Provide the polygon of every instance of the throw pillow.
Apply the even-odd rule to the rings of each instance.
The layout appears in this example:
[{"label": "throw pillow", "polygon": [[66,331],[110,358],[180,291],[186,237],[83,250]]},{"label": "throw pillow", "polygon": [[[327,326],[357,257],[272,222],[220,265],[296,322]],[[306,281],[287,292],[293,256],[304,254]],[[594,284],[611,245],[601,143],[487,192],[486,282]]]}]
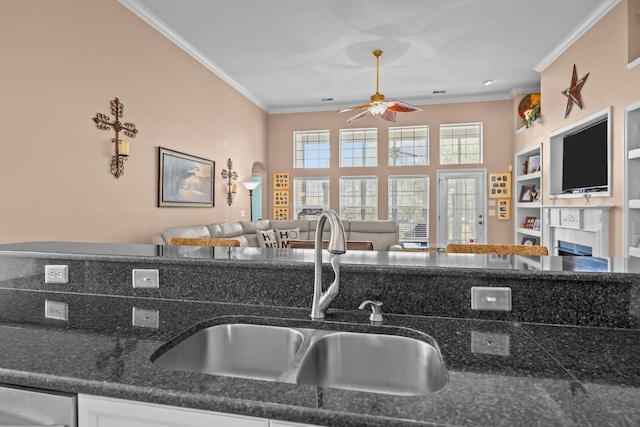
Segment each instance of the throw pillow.
[{"label": "throw pillow", "polygon": [[277,239],[279,248],[288,248],[291,240],[299,240],[300,236],[300,228],[285,230],[275,230],[276,239]]},{"label": "throw pillow", "polygon": [[258,243],[261,248],[278,248],[278,244],[273,229],[261,231],[257,229],[256,234],[258,239]]}]

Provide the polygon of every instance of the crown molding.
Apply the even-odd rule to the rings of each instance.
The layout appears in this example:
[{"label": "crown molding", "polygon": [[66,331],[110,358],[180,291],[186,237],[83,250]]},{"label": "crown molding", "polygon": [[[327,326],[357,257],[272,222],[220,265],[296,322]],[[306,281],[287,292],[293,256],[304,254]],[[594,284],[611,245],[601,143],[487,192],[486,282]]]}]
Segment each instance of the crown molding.
[{"label": "crown molding", "polygon": [[252,93],[232,78],[180,35],[173,30],[163,21],[141,4],[134,0],[119,0],[120,3],[183,50],[232,87],[263,110],[267,110],[266,106]]},{"label": "crown molding", "polygon": [[579,39],[614,7],[621,1],[619,0],[608,0],[604,2],[588,16],[566,37],[540,62],[535,66],[534,70],[540,73],[543,71]]}]

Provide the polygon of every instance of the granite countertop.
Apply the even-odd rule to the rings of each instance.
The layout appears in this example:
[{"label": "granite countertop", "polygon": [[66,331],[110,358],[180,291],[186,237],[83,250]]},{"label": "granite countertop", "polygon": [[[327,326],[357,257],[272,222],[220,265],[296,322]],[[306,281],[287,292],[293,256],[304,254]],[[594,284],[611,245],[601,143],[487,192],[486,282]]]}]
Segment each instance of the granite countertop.
[{"label": "granite countertop", "polygon": [[[81,242],[44,241],[0,244],[0,255],[39,257],[91,260],[120,261],[138,260],[144,262],[152,261],[159,263],[208,264],[212,262],[221,262],[246,264],[265,263],[308,264],[314,262],[314,251],[309,249],[265,249],[249,247],[237,248],[164,245]],[[640,273],[640,259],[636,258],[599,257],[533,256],[466,254],[390,251],[372,251],[352,250],[340,256],[340,263],[365,268],[374,266],[379,268],[398,269],[417,268],[466,270],[472,276],[479,269],[497,271],[515,271],[525,274],[584,274],[604,273],[635,274]],[[327,251],[323,251],[323,261],[331,256]]]},{"label": "granite countertop", "polygon": [[[449,383],[438,392],[420,396],[398,396],[166,370],[153,365],[149,359],[155,351],[181,333],[205,321],[211,324],[238,321],[250,322],[255,317],[284,318],[293,323],[319,327],[353,322],[376,332],[381,329],[368,325],[367,313],[360,311],[331,311],[326,322],[310,322],[308,309],[116,296],[0,288],[0,382],[78,393],[99,395],[320,425],[351,426],[400,426],[433,425],[461,426],[566,425],[594,426],[640,425],[640,330],[561,326],[485,320],[473,320],[407,315],[386,315],[386,325],[413,329],[429,335],[437,342],[449,375]],[[159,328],[131,326],[132,307],[159,311]],[[44,318],[45,300],[68,303],[68,321]]]}]

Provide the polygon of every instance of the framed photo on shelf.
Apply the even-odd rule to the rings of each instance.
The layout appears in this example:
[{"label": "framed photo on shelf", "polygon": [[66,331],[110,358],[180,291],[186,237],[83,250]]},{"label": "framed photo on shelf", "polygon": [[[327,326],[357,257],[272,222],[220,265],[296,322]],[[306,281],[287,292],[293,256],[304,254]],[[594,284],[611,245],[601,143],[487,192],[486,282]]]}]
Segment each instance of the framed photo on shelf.
[{"label": "framed photo on shelf", "polygon": [[541,221],[540,219],[536,219],[534,223],[534,224],[533,228],[539,230],[541,227]]},{"label": "framed photo on shelf", "polygon": [[537,194],[535,190],[535,185],[522,185],[519,198],[519,202],[532,202],[537,199],[536,198]]},{"label": "framed photo on shelf", "polygon": [[526,173],[529,174],[537,172],[541,171],[540,170],[540,155],[533,155],[528,158],[527,163],[527,169]]},{"label": "framed photo on shelf", "polygon": [[489,191],[488,198],[496,199],[505,198],[511,198],[511,172],[504,172],[500,173],[489,173]]},{"label": "framed photo on shelf", "polygon": [[529,217],[525,217],[524,228],[526,228],[533,229],[537,220],[537,218],[536,217],[528,216]]},{"label": "framed photo on shelf", "polygon": [[539,244],[538,239],[537,237],[524,237],[523,236],[521,245],[537,245]]}]

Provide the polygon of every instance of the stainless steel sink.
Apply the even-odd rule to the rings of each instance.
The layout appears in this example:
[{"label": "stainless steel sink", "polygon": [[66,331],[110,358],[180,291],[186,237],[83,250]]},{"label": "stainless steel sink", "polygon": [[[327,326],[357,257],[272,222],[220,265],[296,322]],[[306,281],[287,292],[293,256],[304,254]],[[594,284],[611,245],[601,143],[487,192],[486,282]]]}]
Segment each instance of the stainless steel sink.
[{"label": "stainless steel sink", "polygon": [[155,365],[166,369],[267,380],[276,380],[285,370],[296,355],[303,341],[302,333],[292,328],[247,324],[223,324],[206,328],[190,336],[154,360]]},{"label": "stainless steel sink", "polygon": [[[424,340],[398,335],[341,331],[244,323],[229,323],[207,327],[181,340],[167,350],[163,347],[150,358],[156,366],[166,369],[300,384],[397,395],[420,395],[436,392],[448,383],[448,374],[434,340],[424,334]],[[392,332],[401,328],[386,327],[385,332]]]},{"label": "stainless steel sink", "polygon": [[300,367],[296,383],[399,395],[418,395],[436,392],[448,383],[448,375],[438,350],[426,342],[401,336],[342,332],[328,335],[318,340],[308,351]]}]

